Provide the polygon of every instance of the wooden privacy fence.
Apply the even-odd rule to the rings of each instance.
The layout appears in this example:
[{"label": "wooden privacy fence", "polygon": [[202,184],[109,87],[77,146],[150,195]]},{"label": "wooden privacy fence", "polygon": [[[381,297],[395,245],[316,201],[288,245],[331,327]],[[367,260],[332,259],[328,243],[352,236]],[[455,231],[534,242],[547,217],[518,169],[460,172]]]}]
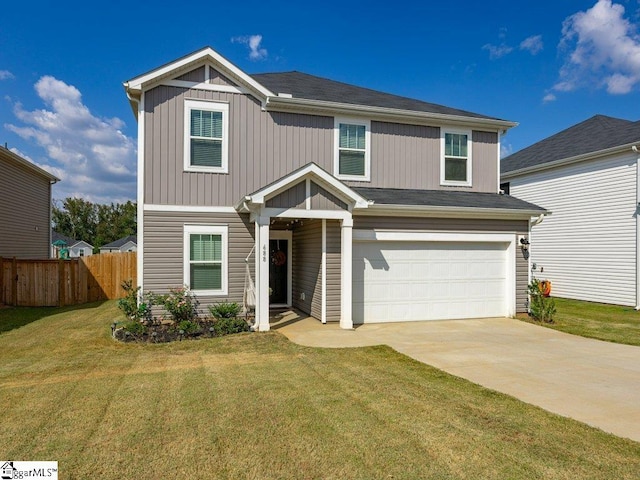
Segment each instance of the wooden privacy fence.
[{"label": "wooden privacy fence", "polygon": [[60,306],[81,304],[101,300],[121,298],[125,295],[120,283],[126,280],[132,280],[135,288],[137,275],[137,252],[126,253],[105,253],[66,260],[30,260],[0,257],[0,304],[19,306]]}]

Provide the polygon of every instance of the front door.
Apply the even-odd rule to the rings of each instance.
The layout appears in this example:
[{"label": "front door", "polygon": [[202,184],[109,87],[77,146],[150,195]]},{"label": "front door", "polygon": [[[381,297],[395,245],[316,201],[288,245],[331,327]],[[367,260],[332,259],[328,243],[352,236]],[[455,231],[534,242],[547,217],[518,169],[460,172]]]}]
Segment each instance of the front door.
[{"label": "front door", "polygon": [[269,279],[270,305],[286,305],[288,302],[288,262],[291,260],[288,258],[289,246],[289,240],[285,239],[270,239],[269,244],[270,258]]}]

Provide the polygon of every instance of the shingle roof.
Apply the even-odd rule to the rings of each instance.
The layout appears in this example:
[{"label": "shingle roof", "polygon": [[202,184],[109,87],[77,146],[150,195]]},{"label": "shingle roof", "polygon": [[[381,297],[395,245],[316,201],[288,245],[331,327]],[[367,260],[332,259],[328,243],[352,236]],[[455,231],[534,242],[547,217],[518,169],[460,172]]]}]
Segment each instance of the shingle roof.
[{"label": "shingle roof", "polygon": [[[52,236],[51,240],[52,244],[56,242],[57,241],[62,241],[67,245],[65,246],[70,247],[79,243],[83,241],[77,240],[59,233],[53,230],[52,231]],[[88,244],[89,246],[88,242],[83,242]]]},{"label": "shingle roof", "polygon": [[135,243],[137,246],[137,236],[135,235],[129,235],[131,236],[124,237],[116,240],[112,242],[101,246],[100,248],[119,248],[126,244],[126,243],[131,242]]},{"label": "shingle roof", "polygon": [[459,207],[514,210],[524,210],[545,212],[545,209],[533,204],[508,195],[459,191],[431,190],[401,189],[358,187],[352,187],[356,192],[377,204],[388,205],[412,205],[442,207]]},{"label": "shingle roof", "polygon": [[596,115],[590,118],[502,159],[501,164],[501,174],[560,160],[603,150],[640,141],[640,121],[635,122],[602,115]]},{"label": "shingle roof", "polygon": [[296,71],[291,72],[250,74],[252,78],[273,92],[290,94],[295,98],[369,106],[469,117],[496,120],[500,119],[480,114],[387,93],[336,81]]}]

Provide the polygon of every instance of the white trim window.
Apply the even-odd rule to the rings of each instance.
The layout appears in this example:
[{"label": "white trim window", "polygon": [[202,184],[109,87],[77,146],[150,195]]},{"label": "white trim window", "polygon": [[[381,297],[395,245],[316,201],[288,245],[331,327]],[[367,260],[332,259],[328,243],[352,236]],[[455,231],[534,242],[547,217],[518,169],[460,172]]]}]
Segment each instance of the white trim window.
[{"label": "white trim window", "polygon": [[228,226],[184,225],[184,284],[196,294],[226,296],[228,292]]},{"label": "white trim window", "polygon": [[334,158],[334,173],[337,178],[344,180],[366,181],[370,181],[370,151],[371,147],[370,132],[370,120],[336,118],[334,125],[334,143],[335,147]]},{"label": "white trim window", "polygon": [[465,130],[441,129],[441,184],[445,185],[468,186],[472,186],[472,136],[471,131]]},{"label": "white trim window", "polygon": [[184,107],[184,171],[197,171],[219,173],[228,173],[229,115],[229,104],[207,101],[185,100]]}]

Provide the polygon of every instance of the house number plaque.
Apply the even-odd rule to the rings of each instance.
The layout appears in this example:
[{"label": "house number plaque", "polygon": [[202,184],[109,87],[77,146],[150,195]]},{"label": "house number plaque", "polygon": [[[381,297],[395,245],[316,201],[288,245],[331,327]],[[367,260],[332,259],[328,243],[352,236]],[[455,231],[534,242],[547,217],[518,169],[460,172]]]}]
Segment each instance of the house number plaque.
[{"label": "house number plaque", "polygon": [[263,245],[262,252],[262,261],[265,262],[267,261],[267,246],[265,245]]}]

